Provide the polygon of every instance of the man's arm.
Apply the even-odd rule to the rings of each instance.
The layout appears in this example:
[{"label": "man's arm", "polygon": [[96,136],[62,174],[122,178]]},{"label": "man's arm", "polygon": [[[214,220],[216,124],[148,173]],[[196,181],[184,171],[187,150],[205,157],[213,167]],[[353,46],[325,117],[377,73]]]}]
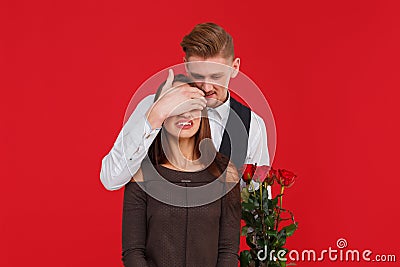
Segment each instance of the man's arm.
[{"label": "man's arm", "polygon": [[245,164],[253,164],[257,163],[257,166],[270,166],[270,162],[267,139],[267,133],[266,129],[265,124],[262,118],[252,111],[251,114],[251,120],[249,132],[248,147],[248,151],[246,160]]},{"label": "man's arm", "polygon": [[148,149],[159,131],[159,129],[152,129],[146,118],[146,113],[153,104],[154,95],[150,95],[143,99],[137,106],[135,110],[123,127],[109,153],[103,158],[100,175],[101,182],[107,190],[117,190],[126,184],[138,170],[142,161],[146,155]]},{"label": "man's arm", "polygon": [[109,154],[103,158],[100,176],[101,181],[107,190],[115,190],[120,188],[126,184],[137,171],[148,150],[158,133],[165,119],[171,116],[179,115],[192,110],[201,110],[205,107],[207,102],[202,91],[197,88],[186,86],[182,86],[178,88],[172,87],[174,78],[174,74],[171,68],[165,84],[160,91],[160,97],[154,103],[154,95],[148,96],[139,103],[127,122],[125,124]]},{"label": "man's arm", "polygon": [[[255,113],[256,112],[251,111],[251,120],[249,132],[248,146],[247,155],[246,159],[245,164],[257,164],[257,166],[270,166],[270,160],[267,139],[267,133],[265,124],[262,118]],[[271,188],[269,185],[268,188],[269,198],[271,198]],[[241,179],[241,187],[243,187],[247,184]],[[258,189],[258,183],[254,182],[254,185],[257,191]]]}]

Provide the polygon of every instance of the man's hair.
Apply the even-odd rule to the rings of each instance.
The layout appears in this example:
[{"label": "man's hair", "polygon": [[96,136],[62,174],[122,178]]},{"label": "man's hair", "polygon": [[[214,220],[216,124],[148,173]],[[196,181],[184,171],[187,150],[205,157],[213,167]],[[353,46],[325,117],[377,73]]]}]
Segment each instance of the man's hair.
[{"label": "man's hair", "polygon": [[233,40],[230,34],[229,34],[220,26],[214,23],[203,23],[195,26],[189,34],[185,36],[180,44],[186,54],[186,58],[189,58],[191,56],[198,56],[204,58],[208,58],[217,56],[221,56],[225,58],[234,58],[234,49]]}]

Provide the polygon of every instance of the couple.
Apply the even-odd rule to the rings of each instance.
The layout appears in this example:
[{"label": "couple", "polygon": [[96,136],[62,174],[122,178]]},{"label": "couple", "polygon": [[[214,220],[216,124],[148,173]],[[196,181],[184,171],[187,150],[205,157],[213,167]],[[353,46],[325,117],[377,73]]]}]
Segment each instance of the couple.
[{"label": "couple", "polygon": [[[205,23],[196,26],[183,40],[181,44],[186,55],[184,59],[187,63],[197,62],[214,63],[205,68],[194,63],[188,71],[189,78],[178,75],[174,77],[171,71],[165,85],[159,89],[156,95],[147,97],[139,104],[119,135],[110,153],[103,158],[100,178],[103,184],[108,190],[115,190],[125,185],[123,220],[123,259],[125,266],[237,266],[238,256],[241,209],[237,170],[228,158],[238,167],[245,163],[256,163],[260,165],[269,165],[265,128],[263,120],[248,108],[242,105],[229,95],[227,88],[230,79],[238,73],[240,63],[239,58],[234,57],[233,42],[231,36],[217,24]],[[191,187],[201,187],[213,183],[214,192],[220,192],[222,197],[205,203],[200,197],[191,197]],[[166,182],[155,178],[160,174],[168,183],[187,189],[183,195],[176,196],[166,189],[163,202],[147,193],[161,190]],[[243,125],[244,131],[237,137],[232,138],[231,134],[235,135],[237,120]],[[173,205],[164,200],[177,197],[177,202]],[[229,66],[229,72],[218,70],[218,66]],[[212,143],[205,141],[201,144],[202,139],[212,138]],[[233,149],[231,154],[231,148],[242,147],[238,150]],[[211,84],[210,80],[218,81]]]}]

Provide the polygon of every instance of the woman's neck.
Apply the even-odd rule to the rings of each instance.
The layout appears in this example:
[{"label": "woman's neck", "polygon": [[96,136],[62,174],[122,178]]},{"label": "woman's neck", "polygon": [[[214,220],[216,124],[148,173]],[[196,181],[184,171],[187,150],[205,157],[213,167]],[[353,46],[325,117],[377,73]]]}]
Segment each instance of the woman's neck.
[{"label": "woman's neck", "polygon": [[195,152],[195,137],[189,138],[179,138],[169,137],[167,143],[168,143],[167,147],[166,152],[168,163],[162,165],[166,167],[173,169],[186,171],[190,171],[199,170],[200,168],[197,160],[197,156]]}]

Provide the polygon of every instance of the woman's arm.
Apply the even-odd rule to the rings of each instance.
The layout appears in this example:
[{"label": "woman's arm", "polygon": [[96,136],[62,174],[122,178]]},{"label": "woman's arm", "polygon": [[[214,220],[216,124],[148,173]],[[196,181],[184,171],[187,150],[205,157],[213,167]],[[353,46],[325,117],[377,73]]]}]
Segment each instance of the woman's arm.
[{"label": "woman's arm", "polygon": [[149,266],[145,258],[145,250],[147,229],[146,228],[147,223],[146,212],[147,208],[146,193],[141,188],[137,182],[129,182],[125,187],[124,196],[122,230],[122,260],[125,267],[145,267]]},{"label": "woman's arm", "polygon": [[226,187],[228,188],[232,188],[222,199],[221,207],[220,228],[217,267],[238,267],[238,254],[240,238],[241,205],[240,194],[240,185],[238,175],[236,170],[232,171],[228,171]]}]

